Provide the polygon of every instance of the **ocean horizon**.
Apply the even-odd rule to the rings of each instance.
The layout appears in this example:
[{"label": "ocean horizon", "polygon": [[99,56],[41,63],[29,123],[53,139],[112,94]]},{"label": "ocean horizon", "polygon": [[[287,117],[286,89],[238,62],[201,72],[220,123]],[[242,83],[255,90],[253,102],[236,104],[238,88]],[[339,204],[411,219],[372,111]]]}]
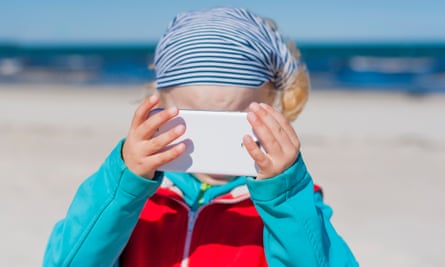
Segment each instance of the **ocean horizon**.
[{"label": "ocean horizon", "polygon": [[[445,93],[445,42],[361,42],[301,43],[297,42],[302,54],[302,58],[310,72],[313,90],[324,89],[402,91],[412,93]],[[145,44],[136,43],[132,44],[106,43],[98,44],[22,44],[11,42],[0,43],[0,84],[37,84],[52,83],[98,85],[121,84],[145,84],[154,80],[154,71],[148,68],[153,59],[156,42]]]}]

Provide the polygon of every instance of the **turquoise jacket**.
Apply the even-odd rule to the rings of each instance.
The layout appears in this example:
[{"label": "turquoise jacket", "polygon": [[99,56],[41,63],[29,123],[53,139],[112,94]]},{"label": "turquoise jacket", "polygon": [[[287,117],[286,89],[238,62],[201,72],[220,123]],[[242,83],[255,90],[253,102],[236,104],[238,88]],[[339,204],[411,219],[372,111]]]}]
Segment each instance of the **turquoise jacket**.
[{"label": "turquoise jacket", "polygon": [[[44,258],[43,266],[118,266],[118,260],[137,222],[141,211],[146,201],[159,187],[165,174],[183,191],[185,202],[191,206],[195,205],[200,191],[199,181],[186,174],[182,175],[157,172],[153,180],[144,179],[131,172],[125,165],[121,157],[122,141],[109,155],[97,172],[84,181],[79,188],[68,210],[65,218],[56,224],[50,236]],[[205,191],[203,196],[198,197],[206,204],[216,197],[243,183],[247,184],[253,202],[265,225],[263,234],[265,254],[270,267],[286,266],[359,266],[352,253],[344,241],[336,232],[329,220],[332,214],[332,209],[323,203],[322,194],[314,193],[312,179],[307,170],[300,154],[298,160],[288,169],[278,176],[265,180],[257,181],[251,177],[239,177],[225,185],[213,187]]]}]

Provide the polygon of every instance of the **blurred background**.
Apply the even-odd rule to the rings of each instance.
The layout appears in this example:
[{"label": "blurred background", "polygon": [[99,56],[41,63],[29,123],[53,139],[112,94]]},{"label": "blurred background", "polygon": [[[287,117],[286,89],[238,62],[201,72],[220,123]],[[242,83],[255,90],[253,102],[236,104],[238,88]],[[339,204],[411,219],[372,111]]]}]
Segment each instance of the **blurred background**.
[{"label": "blurred background", "polygon": [[315,181],[323,187],[326,202],[334,208],[333,224],[351,248],[362,266],[443,267],[445,263],[443,252],[445,209],[442,198],[445,182],[445,38],[444,0],[375,1],[369,2],[347,0],[327,1],[241,1],[141,1],[108,1],[2,0],[0,4],[0,155],[0,209],[2,213],[0,224],[0,266],[40,266],[48,237],[55,222],[63,217],[79,184],[97,169],[116,143],[126,135],[134,110],[147,93],[143,86],[153,80],[153,72],[146,67],[152,62],[155,45],[171,19],[179,12],[202,8],[227,5],[244,7],[276,21],[282,34],[296,42],[309,69],[313,87],[309,101],[304,111],[294,124],[301,141],[304,158]]},{"label": "blurred background", "polygon": [[327,3],[315,1],[279,1],[272,3],[253,1],[185,1],[153,2],[136,0],[128,2],[114,1],[80,1],[64,3],[54,0],[32,1],[21,0],[17,1],[2,1],[0,15],[0,83],[25,83],[124,84],[139,84],[153,79],[153,73],[147,69],[147,64],[152,61],[155,45],[166,26],[177,12],[220,5],[235,5],[248,8],[262,15],[275,19],[284,35],[297,43],[311,72],[315,89],[340,87],[344,89],[358,90],[362,89],[401,90],[414,93],[445,92],[445,20],[442,13],[445,3],[433,0],[389,1],[378,0],[367,3],[345,0]]}]

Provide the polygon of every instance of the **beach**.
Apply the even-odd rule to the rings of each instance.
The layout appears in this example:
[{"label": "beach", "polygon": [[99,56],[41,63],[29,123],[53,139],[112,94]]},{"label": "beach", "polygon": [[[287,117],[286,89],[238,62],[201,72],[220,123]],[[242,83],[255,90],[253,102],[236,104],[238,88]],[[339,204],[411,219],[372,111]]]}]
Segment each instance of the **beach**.
[{"label": "beach", "polygon": [[[445,258],[442,251],[445,234],[445,208],[441,199],[445,183],[445,94],[419,96],[394,92],[390,93],[371,91],[313,90],[306,108],[294,125],[302,143],[302,154],[314,181],[324,189],[325,201],[335,209],[332,221],[336,229],[348,243],[362,266],[423,266],[445,266]],[[2,219],[0,223],[1,248],[0,266],[40,266],[48,237],[54,224],[63,217],[79,184],[97,169],[119,140],[126,135],[134,110],[147,92],[140,86],[111,86],[17,85],[0,85],[0,139],[2,143],[0,154],[0,168],[3,172],[0,186]]]}]

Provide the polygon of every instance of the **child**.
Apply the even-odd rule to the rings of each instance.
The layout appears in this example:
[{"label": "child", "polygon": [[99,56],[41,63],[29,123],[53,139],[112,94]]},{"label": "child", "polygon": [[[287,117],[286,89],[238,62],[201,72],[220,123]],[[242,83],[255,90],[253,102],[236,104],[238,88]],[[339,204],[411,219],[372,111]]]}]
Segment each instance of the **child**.
[{"label": "child", "polygon": [[[134,115],[127,137],[118,144],[97,172],[87,179],[79,188],[65,218],[56,225],[50,238],[44,260],[44,266],[298,266],[357,266],[356,262],[350,250],[329,222],[332,212],[323,202],[320,189],[314,185],[300,154],[300,142],[289,121],[295,119],[306,101],[308,90],[307,74],[296,50],[288,47],[284,42],[272,21],[261,18],[247,10],[235,8],[216,8],[180,14],[172,21],[157,46],[155,58],[156,92],[140,105]],[[250,136],[243,137],[243,143],[258,167],[258,175],[254,177],[235,177],[219,175],[159,172],[158,167],[176,158],[185,151],[185,144],[178,144],[165,151],[165,147],[185,132],[184,126],[179,126],[162,135],[151,137],[158,127],[178,114],[178,109],[248,111],[247,118],[267,152],[262,152]],[[156,106],[166,109],[147,118],[147,114]],[[272,107],[275,103],[281,112]]]}]

